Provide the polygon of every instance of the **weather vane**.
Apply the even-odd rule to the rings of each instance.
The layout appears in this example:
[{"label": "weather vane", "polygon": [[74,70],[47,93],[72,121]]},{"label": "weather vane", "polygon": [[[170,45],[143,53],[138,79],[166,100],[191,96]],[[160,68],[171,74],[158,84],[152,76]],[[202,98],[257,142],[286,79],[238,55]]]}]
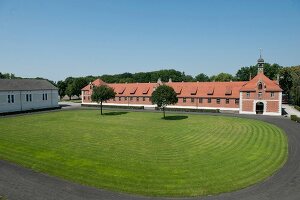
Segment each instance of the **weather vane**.
[{"label": "weather vane", "polygon": [[258,49],[260,50],[260,58],[262,58],[262,48]]}]

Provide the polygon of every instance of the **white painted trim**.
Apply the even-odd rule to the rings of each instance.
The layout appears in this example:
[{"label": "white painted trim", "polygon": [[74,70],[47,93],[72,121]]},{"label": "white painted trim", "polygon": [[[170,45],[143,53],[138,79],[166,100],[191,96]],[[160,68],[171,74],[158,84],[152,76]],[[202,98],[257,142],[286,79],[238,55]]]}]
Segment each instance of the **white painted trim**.
[{"label": "white painted trim", "polygon": [[[237,111],[240,109],[238,108],[231,108],[215,107],[203,107],[197,106],[199,107],[193,106],[167,106],[167,108],[180,108],[197,109],[215,109],[226,110]],[[103,103],[103,105],[107,105],[120,106],[142,106],[150,108],[155,108],[156,106],[157,105],[140,104],[126,104],[128,103],[124,104],[110,103]],[[97,103],[93,102],[89,103],[83,103],[81,104],[92,105],[97,105]]]},{"label": "white painted trim", "polygon": [[264,100],[250,99],[244,99],[244,101],[255,101],[253,100],[262,101],[280,101],[278,100],[272,100],[270,99],[271,100],[266,99],[268,100]]},{"label": "white painted trim", "polygon": [[279,112],[281,116],[282,113],[282,92],[279,92]]},{"label": "white painted trim", "polygon": [[243,109],[242,104],[243,100],[242,96],[242,92],[240,92],[240,97],[239,101],[240,105],[239,106],[239,113],[243,112],[242,111],[242,107]]}]

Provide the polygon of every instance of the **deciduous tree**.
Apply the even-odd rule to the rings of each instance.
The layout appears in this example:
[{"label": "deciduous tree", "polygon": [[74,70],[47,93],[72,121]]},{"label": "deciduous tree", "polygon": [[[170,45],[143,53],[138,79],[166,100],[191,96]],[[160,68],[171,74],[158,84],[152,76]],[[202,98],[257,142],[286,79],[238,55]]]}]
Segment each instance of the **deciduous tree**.
[{"label": "deciduous tree", "polygon": [[151,100],[153,104],[157,104],[158,108],[162,109],[163,111],[163,117],[165,120],[165,107],[168,105],[172,105],[177,103],[178,101],[177,95],[173,88],[169,86],[165,85],[159,85],[152,94]]},{"label": "deciduous tree", "polygon": [[103,114],[102,109],[102,105],[103,101],[106,101],[115,97],[115,93],[116,94],[113,89],[106,85],[102,85],[93,88],[93,94],[91,96],[92,101],[97,102],[98,104],[100,103],[101,112],[101,116]]}]

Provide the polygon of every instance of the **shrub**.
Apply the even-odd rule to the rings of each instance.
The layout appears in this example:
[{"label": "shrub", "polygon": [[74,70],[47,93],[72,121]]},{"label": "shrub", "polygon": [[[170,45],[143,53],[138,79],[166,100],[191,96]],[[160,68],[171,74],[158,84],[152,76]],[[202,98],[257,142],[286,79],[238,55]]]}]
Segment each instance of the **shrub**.
[{"label": "shrub", "polygon": [[[216,113],[220,113],[220,110],[218,109],[198,109],[182,108],[167,108],[169,107],[165,108],[166,111],[170,111],[185,112],[203,112]],[[159,110],[158,106],[157,108],[156,106],[155,110]]]},{"label": "shrub", "polygon": [[294,108],[298,110],[299,112],[300,110],[300,106],[295,105]]},{"label": "shrub", "polygon": [[[103,108],[113,108],[120,109],[118,108],[123,109],[144,109],[144,106],[131,106],[123,105],[125,106],[111,105],[103,105]],[[92,105],[92,104],[89,105],[85,104],[81,104],[82,107],[100,107],[100,105],[96,104]]]},{"label": "shrub", "polygon": [[299,122],[300,124],[300,117],[299,117],[296,115],[291,115],[291,120],[294,121]]}]

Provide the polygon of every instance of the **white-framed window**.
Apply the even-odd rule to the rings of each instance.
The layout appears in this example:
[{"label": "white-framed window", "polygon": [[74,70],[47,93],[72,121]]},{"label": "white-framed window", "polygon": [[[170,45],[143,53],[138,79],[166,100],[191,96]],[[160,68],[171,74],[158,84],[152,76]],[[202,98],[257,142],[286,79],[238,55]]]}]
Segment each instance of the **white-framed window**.
[{"label": "white-framed window", "polygon": [[262,92],[259,92],[258,94],[258,98],[262,98]]},{"label": "white-framed window", "polygon": [[45,100],[48,100],[48,96],[46,92],[45,95]]},{"label": "white-framed window", "polygon": [[261,90],[262,90],[263,86],[261,82],[259,82],[258,85],[258,89]]},{"label": "white-framed window", "polygon": [[229,104],[229,99],[226,99],[226,104]]},{"label": "white-framed window", "polygon": [[14,103],[14,95],[8,95],[8,99],[7,102],[10,103]]},{"label": "white-framed window", "polygon": [[239,104],[239,99],[235,99],[235,104]]},{"label": "white-framed window", "polygon": [[249,98],[250,98],[250,92],[246,92],[246,97]]},{"label": "white-framed window", "polygon": [[119,101],[123,100],[121,99],[123,98],[119,97]]},{"label": "white-framed window", "polygon": [[183,98],[183,103],[186,103],[186,98]]},{"label": "white-framed window", "polygon": [[216,101],[217,104],[220,104],[220,98],[217,98]]},{"label": "white-framed window", "polygon": [[146,99],[146,97],[143,97],[143,101],[147,100]]},{"label": "white-framed window", "polygon": [[136,97],[136,101],[139,101],[139,97]]},{"label": "white-framed window", "polygon": [[211,103],[211,98],[208,98],[208,103]]},{"label": "white-framed window", "polygon": [[275,93],[273,92],[271,92],[270,95],[273,99],[275,97]]},{"label": "white-framed window", "polygon": [[194,103],[194,98],[191,98],[191,103]]}]

